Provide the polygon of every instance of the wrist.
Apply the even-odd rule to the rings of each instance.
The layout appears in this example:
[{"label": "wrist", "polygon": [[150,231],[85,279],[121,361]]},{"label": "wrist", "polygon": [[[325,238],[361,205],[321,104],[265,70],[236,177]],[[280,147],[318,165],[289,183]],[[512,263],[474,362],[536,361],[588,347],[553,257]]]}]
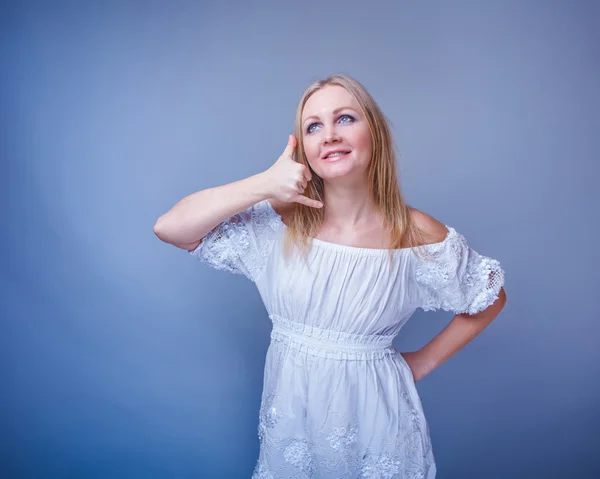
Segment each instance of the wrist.
[{"label": "wrist", "polygon": [[270,198],[273,196],[270,186],[272,182],[270,182],[268,176],[266,172],[262,172],[255,175],[249,178],[252,183],[252,191],[258,195],[258,201]]}]

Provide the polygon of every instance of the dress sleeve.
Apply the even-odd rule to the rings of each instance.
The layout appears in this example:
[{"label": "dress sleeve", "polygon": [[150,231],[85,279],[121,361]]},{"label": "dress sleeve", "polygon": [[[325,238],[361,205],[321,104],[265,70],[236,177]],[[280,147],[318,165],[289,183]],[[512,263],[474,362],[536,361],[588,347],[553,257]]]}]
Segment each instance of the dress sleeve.
[{"label": "dress sleeve", "polygon": [[448,226],[448,233],[443,242],[426,245],[426,252],[430,257],[418,258],[415,273],[415,280],[418,286],[420,305],[424,311],[440,309],[452,311],[456,314],[475,314],[487,308],[497,299],[501,288],[504,284],[504,271],[497,260],[479,254],[468,245],[466,239],[453,228]]},{"label": "dress sleeve", "polygon": [[275,240],[276,234],[281,224],[279,215],[275,211],[267,200],[263,200],[242,212],[232,216],[218,225],[204,237],[199,245],[189,253],[215,269],[229,272],[235,274],[242,274],[252,281],[256,281],[265,266]]}]

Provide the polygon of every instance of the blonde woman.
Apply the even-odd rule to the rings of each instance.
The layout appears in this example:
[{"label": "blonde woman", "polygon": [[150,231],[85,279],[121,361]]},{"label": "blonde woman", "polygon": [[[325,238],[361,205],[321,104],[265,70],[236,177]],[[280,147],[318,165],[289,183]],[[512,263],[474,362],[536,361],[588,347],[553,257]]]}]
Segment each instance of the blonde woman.
[{"label": "blonde woman", "polygon": [[[268,170],[237,182],[197,192],[181,200],[157,221],[154,231],[161,240],[182,248],[214,268],[244,275],[256,284],[273,325],[266,363],[259,423],[260,454],[252,478],[434,478],[436,470],[428,426],[415,383],[466,345],[496,317],[505,304],[504,273],[497,260],[477,254],[457,231],[405,203],[397,181],[395,159],[389,127],[377,104],[362,85],[348,76],[336,75],[308,86],[299,103],[294,130],[281,157]],[[418,307],[426,310],[445,309],[456,314],[447,327],[420,350],[401,354],[391,345],[394,338]]]}]

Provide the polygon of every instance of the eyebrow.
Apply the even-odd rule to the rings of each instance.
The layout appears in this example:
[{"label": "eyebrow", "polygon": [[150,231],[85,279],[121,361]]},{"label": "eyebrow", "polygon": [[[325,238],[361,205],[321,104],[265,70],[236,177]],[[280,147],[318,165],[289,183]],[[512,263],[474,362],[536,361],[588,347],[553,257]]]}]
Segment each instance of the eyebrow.
[{"label": "eyebrow", "polygon": [[[354,111],[354,112],[358,111],[356,109],[349,106],[344,106],[336,109],[332,112],[333,114],[334,115],[335,115],[341,111],[344,110],[348,109]],[[303,124],[304,124],[310,119],[318,119],[318,116],[314,115],[312,115],[304,119]]]}]

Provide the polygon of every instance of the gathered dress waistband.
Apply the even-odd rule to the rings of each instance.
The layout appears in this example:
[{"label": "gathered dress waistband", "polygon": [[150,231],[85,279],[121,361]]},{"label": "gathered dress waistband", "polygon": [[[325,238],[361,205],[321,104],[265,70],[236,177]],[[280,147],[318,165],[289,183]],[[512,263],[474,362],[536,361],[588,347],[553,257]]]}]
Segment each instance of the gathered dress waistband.
[{"label": "gathered dress waistband", "polygon": [[364,335],[340,332],[316,327],[293,321],[271,314],[269,316],[273,323],[273,328],[271,334],[271,339],[282,341],[290,345],[304,350],[309,353],[329,357],[341,354],[345,356],[362,356],[377,357],[396,351],[391,345],[395,335]]}]

